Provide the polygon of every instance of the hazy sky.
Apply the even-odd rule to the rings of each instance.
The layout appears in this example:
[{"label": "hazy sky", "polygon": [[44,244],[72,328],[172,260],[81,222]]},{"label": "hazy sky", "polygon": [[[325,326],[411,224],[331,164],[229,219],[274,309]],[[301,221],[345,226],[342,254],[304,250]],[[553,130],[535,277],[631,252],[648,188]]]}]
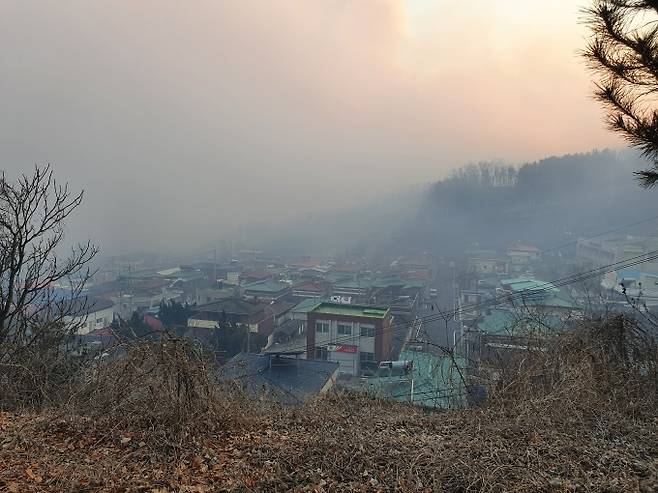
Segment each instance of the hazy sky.
[{"label": "hazy sky", "polygon": [[311,211],[342,208],[386,191],[439,178],[449,169],[472,160],[503,159],[514,162],[620,144],[603,126],[601,111],[591,99],[590,77],[576,53],[583,46],[584,30],[577,22],[582,1],[488,0],[352,0],[58,1],[0,0],[0,166],[13,174],[39,162],[52,162],[59,176],[88,191],[85,208],[74,225],[76,235],[90,236],[108,252],[137,248],[190,248],[227,235],[240,222],[278,220]]}]

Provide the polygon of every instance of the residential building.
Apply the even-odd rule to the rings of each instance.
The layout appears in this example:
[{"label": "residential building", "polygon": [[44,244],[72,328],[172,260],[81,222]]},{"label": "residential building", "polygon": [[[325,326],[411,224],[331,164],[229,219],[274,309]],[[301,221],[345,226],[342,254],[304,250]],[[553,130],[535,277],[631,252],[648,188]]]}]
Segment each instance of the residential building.
[{"label": "residential building", "polygon": [[658,273],[654,272],[646,272],[642,270],[626,269],[622,269],[618,271],[609,273],[605,276],[602,284],[604,288],[613,289],[621,295],[625,293],[624,300],[626,295],[630,299],[640,299],[642,304],[653,307],[658,306]]},{"label": "residential building", "polygon": [[330,291],[331,285],[324,281],[305,281],[292,286],[292,295],[296,298],[320,298],[326,296]]},{"label": "residential building", "polygon": [[362,279],[354,280],[351,279],[335,282],[332,289],[332,294],[334,295],[346,297],[351,297],[359,299],[365,298],[368,294],[372,286],[370,279]]},{"label": "residential building", "polygon": [[500,280],[501,285],[504,292],[509,296],[507,305],[512,308],[525,311],[539,315],[550,316],[554,315],[564,320],[582,318],[582,310],[565,290],[559,288],[551,283],[527,277],[520,277]]},{"label": "residential building", "polygon": [[77,327],[77,335],[86,335],[93,331],[106,328],[110,326],[114,319],[114,304],[110,301],[105,300],[98,298],[91,298],[86,296],[82,296],[72,301],[70,305],[70,312],[72,316],[66,317],[65,321],[73,327]]},{"label": "residential building", "polygon": [[274,328],[274,315],[267,310],[268,304],[236,298],[229,298],[193,307],[193,315],[188,320],[188,327],[193,328],[202,328],[213,329],[218,327],[223,323],[239,324],[248,326],[251,332],[257,332],[268,336]]},{"label": "residential building", "polygon": [[263,350],[264,353],[294,354],[304,356],[306,352],[306,320],[290,319],[277,326],[268,338],[268,342],[266,346]]},{"label": "residential building", "polygon": [[[641,257],[642,255],[649,256],[658,250],[658,237],[634,236],[621,236],[602,238],[579,239],[577,245],[577,257],[589,263],[594,267],[600,267],[624,261],[632,258]],[[641,264],[641,270],[648,272],[653,272],[658,273],[658,261],[655,260]]]},{"label": "residential building", "polygon": [[499,256],[496,252],[488,251],[478,251],[470,252],[468,257],[467,266],[469,272],[481,275],[502,274],[506,274],[508,271],[507,261]]},{"label": "residential building", "polygon": [[291,319],[295,320],[299,320],[308,321],[308,313],[317,307],[322,303],[322,300],[315,298],[307,298],[300,302],[291,309],[289,313]]},{"label": "residential building", "polygon": [[285,282],[269,279],[271,280],[260,281],[244,286],[244,294],[245,298],[259,300],[269,302],[280,300],[291,294],[292,290],[290,284]]},{"label": "residential building", "polygon": [[360,305],[346,305],[323,302],[308,312],[306,349],[308,358],[331,361],[340,363],[340,372],[351,375],[359,375],[362,369],[371,368],[383,360],[389,359],[392,351],[393,327],[393,317],[389,308]]},{"label": "residential building", "polygon": [[199,305],[211,302],[234,297],[238,294],[235,286],[232,286],[224,282],[220,282],[216,286],[200,289],[197,292],[196,304]]},{"label": "residential building", "polygon": [[508,247],[507,251],[507,255],[510,260],[509,267],[513,272],[521,272],[527,268],[528,264],[532,261],[538,260],[540,257],[540,250],[534,246],[518,244]]}]

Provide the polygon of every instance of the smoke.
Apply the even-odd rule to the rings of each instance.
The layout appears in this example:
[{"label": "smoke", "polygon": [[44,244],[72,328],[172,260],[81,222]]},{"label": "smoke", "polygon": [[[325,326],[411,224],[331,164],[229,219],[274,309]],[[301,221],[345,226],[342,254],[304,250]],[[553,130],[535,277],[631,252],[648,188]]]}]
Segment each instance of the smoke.
[{"label": "smoke", "polygon": [[433,180],[466,161],[499,157],[512,160],[533,159],[549,154],[577,151],[613,142],[600,123],[600,113],[589,97],[589,81],[574,52],[582,41],[575,2],[555,2],[555,6],[528,6],[528,2],[479,0],[466,7],[453,0],[431,4],[425,0],[328,0],[313,2],[251,0],[190,2],[135,0],[106,2],[9,0],[0,5],[0,167],[15,175],[36,163],[52,162],[59,176],[87,192],[84,208],[72,224],[71,237],[94,240],[107,253],[144,249],[151,250],[191,249],[235,235],[246,224],[276,224],[319,212],[344,209],[415,183]]}]

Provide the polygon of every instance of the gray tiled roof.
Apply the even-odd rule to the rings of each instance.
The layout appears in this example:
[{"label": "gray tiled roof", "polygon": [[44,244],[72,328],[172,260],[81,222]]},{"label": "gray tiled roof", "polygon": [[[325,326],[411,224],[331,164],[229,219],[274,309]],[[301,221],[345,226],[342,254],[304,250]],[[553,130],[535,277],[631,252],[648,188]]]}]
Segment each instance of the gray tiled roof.
[{"label": "gray tiled roof", "polygon": [[240,353],[228,361],[219,371],[220,379],[236,381],[252,396],[256,398],[276,401],[285,404],[302,404],[318,394],[338,370],[339,364],[334,362],[290,358],[285,356],[244,353]]}]

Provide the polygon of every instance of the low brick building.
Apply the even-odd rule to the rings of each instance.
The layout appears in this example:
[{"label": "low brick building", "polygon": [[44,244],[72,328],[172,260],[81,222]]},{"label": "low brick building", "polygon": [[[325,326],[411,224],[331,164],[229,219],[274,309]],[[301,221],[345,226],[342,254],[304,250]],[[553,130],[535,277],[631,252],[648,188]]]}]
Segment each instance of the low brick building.
[{"label": "low brick building", "polygon": [[393,316],[388,308],[322,302],[307,313],[307,358],[339,362],[341,374],[360,375],[364,369],[372,369],[381,361],[390,359],[393,334]]}]

